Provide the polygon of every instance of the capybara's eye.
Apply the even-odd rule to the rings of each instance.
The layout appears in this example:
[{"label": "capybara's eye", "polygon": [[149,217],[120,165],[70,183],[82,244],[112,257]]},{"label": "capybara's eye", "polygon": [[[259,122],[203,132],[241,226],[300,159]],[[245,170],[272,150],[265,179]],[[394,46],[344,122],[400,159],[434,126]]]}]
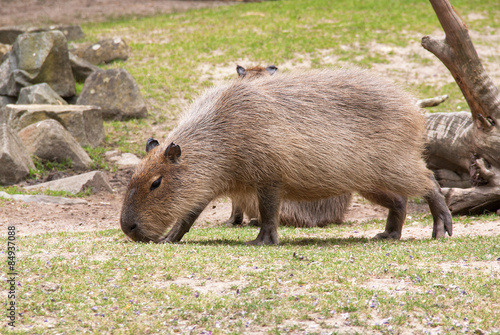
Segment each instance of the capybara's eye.
[{"label": "capybara's eye", "polygon": [[160,177],[152,183],[150,189],[150,191],[152,191],[160,186],[162,179],[162,177]]}]

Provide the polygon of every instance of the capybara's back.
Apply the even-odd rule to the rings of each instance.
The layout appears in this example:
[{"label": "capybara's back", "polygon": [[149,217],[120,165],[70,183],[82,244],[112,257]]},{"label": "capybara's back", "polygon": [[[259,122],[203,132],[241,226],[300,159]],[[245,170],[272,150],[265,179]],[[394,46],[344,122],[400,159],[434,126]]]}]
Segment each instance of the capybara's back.
[{"label": "capybara's back", "polygon": [[[278,244],[277,230],[280,204],[283,200],[309,201],[326,198],[356,191],[368,199],[390,208],[385,231],[378,238],[399,238],[406,215],[407,197],[423,195],[428,202],[434,218],[433,237],[444,237],[447,231],[451,236],[451,216],[432,174],[422,159],[424,118],[411,97],[385,80],[362,70],[326,70],[274,75],[269,78],[257,78],[250,81],[238,80],[209,90],[195,102],[163,144],[153,147],[135,171],[126,194],[121,217],[122,228],[132,239],[147,241],[178,241],[189,229],[198,215],[211,200],[222,195],[236,196],[244,194],[256,194],[262,228],[253,244]],[[173,225],[172,229],[165,236],[165,230]]]},{"label": "capybara's back", "polygon": [[[412,98],[383,79],[371,76],[367,71],[330,70],[283,74],[278,74],[272,77],[245,82],[236,82],[226,87],[214,89],[202,103],[215,104],[205,115],[216,127],[231,124],[239,130],[236,135],[225,142],[230,152],[241,152],[234,158],[241,167],[240,178],[252,185],[256,180],[276,180],[283,184],[283,196],[287,199],[301,200],[328,197],[333,193],[338,195],[349,191],[386,190],[406,196],[426,193],[432,186],[426,177],[429,172],[421,158],[423,142],[424,116],[415,106]],[[182,123],[188,126],[189,118]]]}]

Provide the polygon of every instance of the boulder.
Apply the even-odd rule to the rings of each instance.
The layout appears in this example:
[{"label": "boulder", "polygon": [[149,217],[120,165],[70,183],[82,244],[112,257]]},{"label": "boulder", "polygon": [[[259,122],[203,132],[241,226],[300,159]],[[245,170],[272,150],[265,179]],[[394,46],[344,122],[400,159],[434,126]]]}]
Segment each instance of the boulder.
[{"label": "boulder", "polygon": [[36,28],[32,29],[28,32],[32,32],[55,31],[61,31],[65,36],[67,40],[68,41],[77,40],[81,39],[85,37],[85,35],[80,25],[52,25],[48,27]]},{"label": "boulder", "polygon": [[0,27],[0,43],[5,44],[13,44],[18,36],[26,32],[26,28],[20,27]]},{"label": "boulder", "polygon": [[89,156],[69,132],[58,122],[52,119],[48,119],[29,125],[18,132],[18,136],[22,141],[30,154],[34,155],[43,160],[59,162],[63,162],[69,159],[72,161],[73,168],[77,170],[83,170],[88,168],[92,162]]},{"label": "boulder", "polygon": [[125,119],[147,117],[147,108],[138,88],[133,78],[125,69],[118,68],[104,71],[97,71],[91,74],[85,82],[81,93],[77,101],[78,105],[93,105],[101,107],[103,118],[107,120],[112,119],[120,120]]},{"label": "boulder", "polygon": [[115,60],[128,60],[129,50],[128,46],[124,40],[118,37],[117,38],[107,39],[102,40],[94,44],[90,45],[83,45],[73,50],[73,53],[82,58],[95,65],[109,63]]},{"label": "boulder", "polygon": [[74,78],[78,82],[84,82],[90,74],[91,74],[95,71],[101,71],[100,68],[81,58],[70,52],[69,57]]},{"label": "boulder", "polygon": [[63,99],[46,83],[42,83],[31,86],[24,87],[20,90],[19,97],[16,104],[39,104],[62,105],[67,105],[67,102]]},{"label": "boulder", "polygon": [[8,123],[16,132],[32,124],[47,119],[54,119],[64,126],[78,142],[82,146],[88,146],[95,147],[100,145],[104,140],[105,135],[102,117],[100,108],[95,106],[73,105],[8,105],[5,107],[8,117]]},{"label": "boulder", "polygon": [[4,55],[6,55],[9,51],[10,53],[11,47],[10,45],[0,43],[0,60],[2,59]]},{"label": "boulder", "polygon": [[114,192],[108,182],[104,173],[99,171],[93,171],[87,173],[70,177],[55,180],[31,186],[23,187],[27,190],[45,190],[47,189],[57,191],[65,191],[74,194],[87,191],[85,189],[91,188],[92,192],[95,193],[103,191],[106,192]]},{"label": "boulder", "polygon": [[13,44],[18,36],[24,33],[40,32],[57,30],[62,32],[65,36],[67,40],[75,40],[83,38],[85,36],[82,29],[79,25],[54,25],[47,27],[34,27],[20,26],[0,27],[0,43],[7,44]]},{"label": "boulder", "polygon": [[105,156],[108,161],[116,165],[120,170],[125,169],[133,169],[139,164],[140,160],[138,157],[133,154],[129,153],[122,153],[116,150],[112,150],[105,153]]},{"label": "boulder", "polygon": [[29,175],[30,169],[35,169],[32,159],[19,138],[16,133],[12,132],[7,124],[5,115],[3,109],[0,108],[0,185],[7,185],[14,184],[22,180]]},{"label": "boulder", "polygon": [[4,107],[9,104],[13,104],[16,103],[16,99],[14,97],[4,96],[0,95],[0,109]]},{"label": "boulder", "polygon": [[11,200],[22,201],[28,203],[56,204],[61,205],[87,204],[88,202],[84,199],[61,197],[56,196],[40,195],[13,194],[9,194],[0,190],[0,197],[6,199]]},{"label": "boulder", "polygon": [[20,88],[44,82],[50,85],[54,91],[62,97],[70,97],[75,95],[75,85],[68,54],[67,42],[62,32],[58,31],[49,31],[51,32],[29,33],[19,35],[14,44],[7,60],[4,61],[0,67],[0,95],[18,96]]}]

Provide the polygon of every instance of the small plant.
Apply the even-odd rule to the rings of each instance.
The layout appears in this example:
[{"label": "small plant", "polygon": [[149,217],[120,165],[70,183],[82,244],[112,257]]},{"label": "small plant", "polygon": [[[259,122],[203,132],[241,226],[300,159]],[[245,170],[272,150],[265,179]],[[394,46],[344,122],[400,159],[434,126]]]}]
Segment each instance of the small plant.
[{"label": "small plant", "polygon": [[48,175],[49,173],[57,171],[64,171],[71,170],[73,166],[71,159],[67,159],[62,162],[55,162],[41,159],[36,156],[32,155],[32,160],[35,166],[35,169],[30,169],[29,178],[30,179],[38,180]]},{"label": "small plant", "polygon": [[115,172],[116,168],[110,165],[107,161],[105,157],[105,153],[108,149],[104,147],[97,147],[93,148],[89,146],[85,146],[84,149],[89,155],[92,161],[92,163],[90,167],[90,169],[95,170],[104,170],[111,171]]}]

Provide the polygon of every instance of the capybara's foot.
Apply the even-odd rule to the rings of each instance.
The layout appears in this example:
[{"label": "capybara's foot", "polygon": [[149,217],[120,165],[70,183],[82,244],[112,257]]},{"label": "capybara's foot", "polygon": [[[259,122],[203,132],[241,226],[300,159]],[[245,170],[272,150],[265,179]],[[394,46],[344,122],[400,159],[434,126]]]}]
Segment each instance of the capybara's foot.
[{"label": "capybara's foot", "polygon": [[257,246],[268,245],[277,245],[279,242],[279,238],[276,230],[268,232],[263,232],[262,228],[256,239],[252,241],[246,242],[247,245],[253,245]]},{"label": "capybara's foot", "polygon": [[374,239],[382,240],[385,239],[391,239],[398,240],[401,238],[401,234],[399,232],[395,231],[389,232],[385,231],[383,232],[378,234],[374,236]]},{"label": "capybara's foot", "polygon": [[260,225],[260,221],[259,223],[258,219],[252,219],[250,220],[248,225],[250,226],[259,227]]},{"label": "capybara's foot", "polygon": [[443,211],[442,213],[434,217],[434,223],[433,228],[432,237],[436,239],[446,237],[446,232],[450,236],[452,236],[453,230],[452,223],[452,219],[451,215],[449,211]]}]

